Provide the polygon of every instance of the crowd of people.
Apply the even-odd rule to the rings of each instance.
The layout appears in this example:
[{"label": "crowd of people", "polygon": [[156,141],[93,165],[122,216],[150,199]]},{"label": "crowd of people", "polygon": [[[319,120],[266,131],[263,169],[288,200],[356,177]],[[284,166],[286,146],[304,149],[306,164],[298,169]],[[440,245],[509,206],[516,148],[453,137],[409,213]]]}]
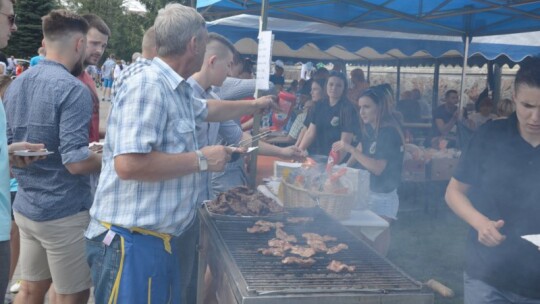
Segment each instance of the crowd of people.
[{"label": "crowd of people", "polygon": [[[247,184],[243,142],[250,142],[253,116],[282,111],[273,95],[287,87],[283,64],[276,64],[268,95],[253,99],[256,88],[252,62],[243,58],[227,38],[207,31],[204,19],[194,8],[171,3],[162,8],[142,39],[141,53],[135,53],[129,66],[111,54],[97,70],[112,33],[106,23],[96,14],[81,15],[65,10],[53,10],[43,18],[43,45],[30,63],[31,68],[14,78],[2,77],[0,83],[0,175],[0,304],[18,263],[22,281],[13,303],[43,303],[48,292],[50,303],[86,303],[93,285],[95,303],[196,303],[198,226],[197,207],[205,200],[234,187]],[[540,162],[540,60],[534,59],[522,65],[516,77],[514,99],[499,102],[496,116],[489,96],[478,101],[475,113],[466,118],[458,107],[458,93],[453,90],[446,91],[443,104],[433,110],[433,137],[450,138],[460,123],[474,131],[445,194],[450,207],[471,226],[465,274],[465,303],[493,303],[495,297],[509,303],[540,303],[540,251],[519,238],[523,234],[539,234],[536,176]],[[370,172],[370,209],[391,224],[397,219],[399,204],[397,190],[400,185],[406,138],[403,126],[409,119],[432,112],[428,104],[419,102],[420,91],[414,90],[397,104],[390,84],[369,85],[361,69],[352,70],[350,82],[338,66],[333,72],[319,66],[310,76],[291,83],[290,91],[298,96],[291,106],[283,135],[259,143],[259,154],[301,161],[308,157],[325,161],[332,154],[338,162]],[[0,48],[4,48],[17,28],[12,0],[0,0]],[[105,134],[99,134],[100,96],[96,84],[102,84],[102,101],[112,102]],[[385,255],[390,243],[390,229],[375,240],[376,250]],[[37,153],[33,156],[18,153],[21,149]],[[91,144],[103,140],[103,145]]]}]

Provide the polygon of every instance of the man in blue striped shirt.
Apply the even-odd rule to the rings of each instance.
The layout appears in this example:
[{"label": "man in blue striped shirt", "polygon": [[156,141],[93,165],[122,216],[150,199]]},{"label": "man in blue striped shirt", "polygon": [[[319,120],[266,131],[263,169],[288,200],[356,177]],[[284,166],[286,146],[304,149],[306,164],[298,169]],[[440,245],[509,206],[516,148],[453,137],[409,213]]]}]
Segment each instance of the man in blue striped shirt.
[{"label": "man in blue striped shirt", "polygon": [[94,282],[96,303],[167,303],[181,303],[180,297],[179,278],[180,269],[176,239],[191,225],[195,215],[198,189],[201,185],[200,171],[222,171],[234,148],[222,146],[199,146],[195,126],[198,121],[223,121],[246,114],[265,110],[275,104],[274,99],[268,96],[250,102],[232,101],[226,104],[213,100],[204,101],[193,97],[193,92],[186,79],[201,68],[206,48],[207,32],[204,19],[194,9],[178,4],[169,4],[159,12],[154,24],[156,34],[157,56],[150,65],[131,77],[119,88],[111,111],[104,149],[102,173],[90,213],[92,218],[86,234],[88,240],[87,254]]}]

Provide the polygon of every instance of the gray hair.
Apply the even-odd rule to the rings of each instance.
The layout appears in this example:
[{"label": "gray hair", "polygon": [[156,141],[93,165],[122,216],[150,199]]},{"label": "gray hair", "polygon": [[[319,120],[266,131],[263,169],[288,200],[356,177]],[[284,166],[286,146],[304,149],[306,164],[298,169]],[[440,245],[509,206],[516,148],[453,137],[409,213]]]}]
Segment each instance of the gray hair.
[{"label": "gray hair", "polygon": [[157,52],[159,56],[182,55],[185,51],[188,44],[192,37],[201,35],[206,26],[205,21],[201,15],[193,8],[176,3],[171,3],[159,10],[154,25],[156,33],[156,38]]}]

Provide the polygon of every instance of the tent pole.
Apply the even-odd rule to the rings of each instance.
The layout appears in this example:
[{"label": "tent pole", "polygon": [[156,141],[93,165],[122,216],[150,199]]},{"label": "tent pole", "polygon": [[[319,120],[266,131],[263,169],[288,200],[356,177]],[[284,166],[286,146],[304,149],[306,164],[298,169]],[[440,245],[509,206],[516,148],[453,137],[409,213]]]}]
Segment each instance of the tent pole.
[{"label": "tent pole", "polygon": [[397,103],[400,99],[400,90],[401,70],[401,63],[398,59],[397,66],[397,74],[395,98],[395,105],[397,105]]},{"label": "tent pole", "polygon": [[465,83],[464,83],[466,75],[466,71],[468,59],[469,47],[470,38],[469,36],[465,36],[465,48],[463,58],[463,65],[461,79],[460,99],[459,102],[458,110],[461,110],[463,105],[464,97]]},{"label": "tent pole", "polygon": [[[257,149],[251,153],[248,182],[250,187],[256,188],[257,165],[258,153],[258,149]],[[267,30],[267,24],[269,4],[269,0],[262,0],[261,10],[260,23],[259,33]],[[254,116],[253,126],[252,133],[253,136],[257,135],[259,132],[261,120],[261,114],[257,112]],[[257,98],[262,97],[262,92],[257,90],[256,95]],[[258,139],[252,142],[252,146],[258,146]]]},{"label": "tent pole", "polygon": [[197,6],[197,0],[191,0],[191,7],[195,8],[196,10]]},{"label": "tent pole", "polygon": [[434,112],[437,107],[438,107],[439,95],[439,87],[440,67],[440,63],[438,59],[435,62],[434,76],[433,80],[432,99],[432,112],[431,114],[433,118],[434,116]]},{"label": "tent pole", "polygon": [[501,90],[502,72],[502,68],[499,64],[495,63],[494,66],[494,71],[493,75],[494,77],[493,98],[495,105],[500,101],[501,97]]},{"label": "tent pole", "polygon": [[372,62],[368,61],[367,70],[367,83],[370,84],[370,77],[371,63]]}]

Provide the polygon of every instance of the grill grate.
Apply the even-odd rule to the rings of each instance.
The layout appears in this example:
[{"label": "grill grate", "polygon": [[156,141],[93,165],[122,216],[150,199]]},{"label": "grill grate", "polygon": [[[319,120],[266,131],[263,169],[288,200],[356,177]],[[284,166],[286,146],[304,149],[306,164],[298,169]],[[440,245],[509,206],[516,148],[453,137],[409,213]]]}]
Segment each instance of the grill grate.
[{"label": "grill grate", "polygon": [[[281,220],[285,225],[284,230],[288,233],[296,236],[300,245],[305,245],[305,239],[301,237],[302,233],[310,232],[337,237],[337,241],[326,242],[328,246],[333,246],[339,243],[346,243],[350,248],[333,255],[319,253],[313,257],[317,261],[312,267],[304,268],[294,265],[281,265],[281,257],[263,256],[256,249],[268,247],[267,241],[275,236],[275,231],[259,234],[251,234],[246,232],[247,228],[252,226],[257,220],[230,220],[214,219],[213,221],[230,254],[247,284],[248,290],[259,294],[275,292],[297,292],[301,290],[318,291],[343,291],[384,292],[421,291],[421,284],[415,281],[376,253],[364,243],[354,236],[339,223],[329,217],[321,210],[317,208],[312,209],[299,209],[290,211],[288,216],[314,216],[314,222],[303,224],[291,224],[286,222],[286,216]],[[325,269],[332,259],[357,267],[353,273],[334,273]]]}]

